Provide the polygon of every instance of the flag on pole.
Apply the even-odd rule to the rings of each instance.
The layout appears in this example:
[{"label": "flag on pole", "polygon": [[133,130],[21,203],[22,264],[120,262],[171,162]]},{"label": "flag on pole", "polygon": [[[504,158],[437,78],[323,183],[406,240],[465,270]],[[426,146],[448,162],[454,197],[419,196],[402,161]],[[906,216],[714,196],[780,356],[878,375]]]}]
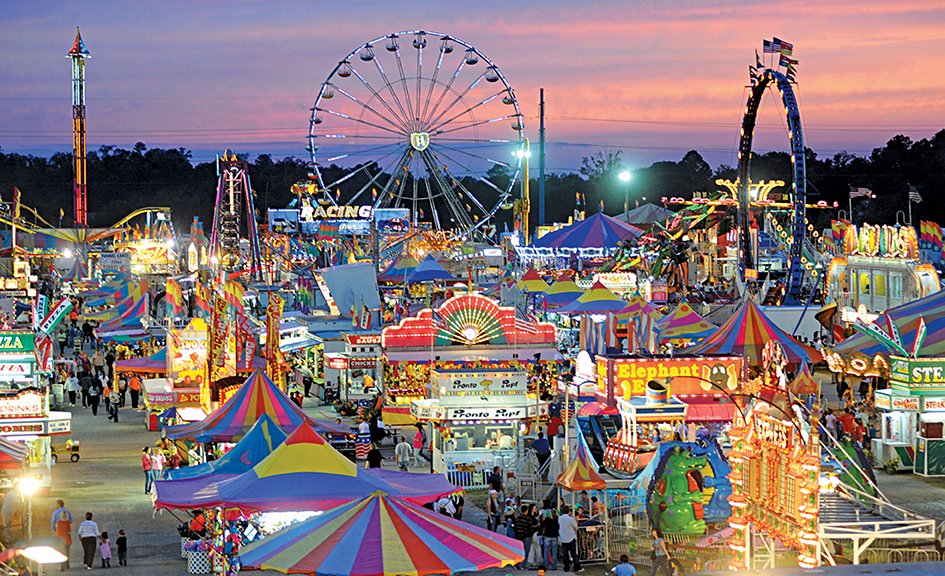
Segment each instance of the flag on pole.
[{"label": "flag on pole", "polygon": [[772,42],[767,40],[763,40],[763,53],[774,53],[780,51],[778,50],[776,51],[773,46]]},{"label": "flag on pole", "polygon": [[792,55],[793,45],[782,40],[780,43],[780,51],[781,55],[789,56]]},{"label": "flag on pole", "polygon": [[364,330],[370,329],[371,319],[372,321],[370,310],[366,307],[362,296],[361,303],[361,309],[360,328]]},{"label": "flag on pole", "polygon": [[59,215],[60,220],[64,217],[65,213],[63,208],[60,208]]},{"label": "flag on pole", "polygon": [[353,300],[351,305],[352,327],[354,328],[359,328],[358,308],[356,303]]},{"label": "flag on pole", "polygon": [[534,324],[534,320],[528,315],[526,311],[517,305],[514,307],[515,319],[515,325],[516,329],[533,334],[538,332]]},{"label": "flag on pole", "polygon": [[756,68],[759,69],[763,68],[763,66],[761,58],[758,53],[756,49],[755,51],[756,61]]},{"label": "flag on pole", "polygon": [[602,213],[604,212],[604,202],[602,198],[599,203],[599,212]]},{"label": "flag on pole", "polygon": [[784,55],[781,55],[779,61],[779,66],[791,66],[795,65],[799,63],[799,61],[790,58]]},{"label": "flag on pole", "polygon": [[14,218],[20,218],[20,213],[21,193],[17,187],[14,187],[14,199],[13,197],[14,204],[13,208]]},{"label": "flag on pole", "polygon": [[910,201],[918,203],[922,202],[922,198],[915,187],[910,185],[909,190],[908,197]]},{"label": "flag on pole", "polygon": [[434,327],[438,329],[442,328],[446,326],[446,322],[443,316],[439,312],[435,310],[431,310],[431,316],[432,322]]},{"label": "flag on pole", "polygon": [[858,187],[850,186],[850,199],[861,197],[872,197],[872,190],[867,188]]},{"label": "flag on pole", "polygon": [[771,43],[771,47],[773,52],[776,53],[780,53],[782,41],[778,38],[774,37]]},{"label": "flag on pole", "polygon": [[927,335],[927,330],[926,325],[922,316],[920,316],[919,324],[917,328],[916,335],[912,351],[912,356],[914,359],[918,358]]}]

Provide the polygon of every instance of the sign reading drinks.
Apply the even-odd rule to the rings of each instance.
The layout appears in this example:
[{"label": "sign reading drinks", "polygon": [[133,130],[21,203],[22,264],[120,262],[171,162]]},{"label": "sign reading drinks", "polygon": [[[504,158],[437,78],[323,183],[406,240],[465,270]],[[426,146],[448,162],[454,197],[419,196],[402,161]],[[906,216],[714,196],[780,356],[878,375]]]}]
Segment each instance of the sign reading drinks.
[{"label": "sign reading drinks", "polygon": [[0,397],[0,418],[42,418],[49,416],[49,409],[48,396],[34,390],[26,390],[12,396]]},{"label": "sign reading drinks", "polygon": [[939,391],[945,392],[945,360],[940,358],[914,359],[892,356],[890,365],[891,379],[891,388],[899,391],[918,394]]}]

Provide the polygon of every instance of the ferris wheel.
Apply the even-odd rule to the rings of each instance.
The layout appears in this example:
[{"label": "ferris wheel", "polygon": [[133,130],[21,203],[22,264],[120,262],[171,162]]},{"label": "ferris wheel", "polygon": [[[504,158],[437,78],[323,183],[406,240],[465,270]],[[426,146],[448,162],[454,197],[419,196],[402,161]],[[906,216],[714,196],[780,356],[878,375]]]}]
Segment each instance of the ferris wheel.
[{"label": "ferris wheel", "polygon": [[412,225],[464,235],[487,225],[501,207],[509,205],[521,167],[525,123],[513,89],[497,66],[474,46],[450,36],[428,31],[409,31],[386,35],[365,43],[342,59],[323,83],[312,110],[307,148],[311,155],[313,179],[317,180],[321,204],[372,206],[378,208],[408,208]]}]

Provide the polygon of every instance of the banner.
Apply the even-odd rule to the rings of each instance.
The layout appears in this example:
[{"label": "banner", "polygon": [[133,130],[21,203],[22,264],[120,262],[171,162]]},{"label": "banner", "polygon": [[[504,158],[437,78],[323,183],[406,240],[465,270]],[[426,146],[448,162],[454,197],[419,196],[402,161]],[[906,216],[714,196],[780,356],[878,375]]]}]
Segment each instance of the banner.
[{"label": "banner", "polygon": [[51,338],[44,334],[40,334],[35,341],[34,352],[37,362],[37,372],[52,372],[53,344]]},{"label": "banner", "polygon": [[39,325],[38,331],[51,335],[53,331],[72,309],[73,305],[69,298],[63,298],[58,302],[46,316]]},{"label": "banner", "polygon": [[247,370],[251,368],[253,359],[256,353],[257,344],[252,324],[244,314],[237,313],[236,328],[237,370]]},{"label": "banner", "polygon": [[38,330],[41,322],[46,316],[48,313],[48,297],[44,294],[38,294],[32,310],[33,314],[32,321],[34,331]]},{"label": "banner", "polygon": [[286,388],[281,367],[280,334],[281,320],[284,302],[283,298],[274,293],[270,293],[268,302],[266,318],[267,337],[266,344],[267,372],[271,380],[285,393]]},{"label": "banner", "polygon": [[175,316],[179,315],[182,311],[183,307],[182,291],[180,285],[176,280],[168,279],[166,283],[166,294],[165,299],[168,305],[171,307],[172,315]]},{"label": "banner", "polygon": [[208,361],[210,369],[210,383],[216,382],[222,378],[227,376],[225,368],[225,358],[228,322],[228,318],[226,313],[227,302],[214,290],[211,296],[212,302],[209,341]]}]

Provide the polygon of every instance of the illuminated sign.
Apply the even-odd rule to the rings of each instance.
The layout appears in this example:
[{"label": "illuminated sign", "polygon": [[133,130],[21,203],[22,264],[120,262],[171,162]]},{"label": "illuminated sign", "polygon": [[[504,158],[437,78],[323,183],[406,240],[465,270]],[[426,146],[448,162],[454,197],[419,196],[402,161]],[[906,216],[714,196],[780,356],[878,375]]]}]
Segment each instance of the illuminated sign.
[{"label": "illuminated sign", "polygon": [[98,265],[101,272],[106,273],[127,271],[131,271],[132,257],[131,252],[115,252],[111,253],[101,253],[98,258]]},{"label": "illuminated sign", "polygon": [[198,384],[206,381],[208,337],[208,325],[202,318],[195,318],[182,330],[174,329],[168,340],[168,349],[167,354],[170,365],[168,372],[171,378],[175,383],[182,382],[188,385],[192,383]]},{"label": "illuminated sign", "polygon": [[348,361],[348,367],[352,369],[373,369],[377,368],[379,358],[349,358]]},{"label": "illuminated sign", "polygon": [[33,390],[25,390],[13,396],[0,397],[0,418],[38,418],[48,416],[49,411],[48,396]]},{"label": "illuminated sign", "polygon": [[313,216],[314,219],[371,219],[373,212],[372,206],[369,205],[365,206],[330,206],[326,208],[318,206],[314,209]]},{"label": "illuminated sign", "polygon": [[874,404],[877,409],[883,409],[888,410],[891,408],[891,404],[890,397],[884,394],[879,394],[875,394],[875,399]]},{"label": "illuminated sign", "polygon": [[844,250],[846,255],[854,255],[909,259],[918,259],[918,242],[915,229],[910,226],[871,225],[863,223],[858,230],[857,226],[851,225],[847,227],[844,237]]},{"label": "illuminated sign", "polygon": [[44,433],[44,427],[42,423],[30,423],[26,424],[0,424],[0,434],[29,434]]},{"label": "illuminated sign", "polygon": [[344,334],[344,337],[347,344],[353,346],[380,345],[381,343],[381,334],[368,334],[362,335]]},{"label": "illuminated sign", "polygon": [[923,392],[932,391],[945,391],[945,360],[934,358],[927,359],[921,358],[915,359],[891,356],[890,360],[891,388],[902,392],[919,391]]},{"label": "illuminated sign", "polygon": [[328,368],[333,369],[340,370],[344,370],[348,368],[348,359],[341,357],[332,357],[327,359],[328,361]]},{"label": "illuminated sign", "polygon": [[945,411],[945,397],[927,397],[922,397],[923,411]]},{"label": "illuminated sign", "polygon": [[33,332],[15,331],[0,331],[0,354],[19,353],[32,353],[34,348],[34,339],[35,335]]},{"label": "illuminated sign", "polygon": [[617,358],[598,356],[598,387],[601,395],[606,396],[608,371],[607,364],[612,363],[613,382],[609,384],[614,387],[616,397],[621,395],[625,398],[646,396],[646,383],[652,380],[668,383],[668,387],[672,396],[695,395],[716,395],[739,392],[744,363],[742,357],[690,358],[681,357],[655,359]]},{"label": "illuminated sign", "polygon": [[0,376],[28,376],[32,374],[32,362],[24,362],[20,363],[0,363]]},{"label": "illuminated sign", "polygon": [[609,273],[598,273],[593,276],[593,281],[595,282],[599,281],[606,287],[610,288],[613,287],[617,288],[624,287],[635,287],[637,284],[637,275],[633,273],[628,273],[613,272]]},{"label": "illuminated sign", "polygon": [[71,433],[71,419],[64,419],[60,420],[49,420],[47,426],[47,435],[63,435]]},{"label": "illuminated sign", "polygon": [[530,404],[526,406],[487,407],[476,407],[472,408],[462,407],[430,406],[418,405],[415,401],[411,406],[411,415],[418,419],[427,420],[512,420],[548,416],[548,403]]},{"label": "illuminated sign", "polygon": [[755,431],[759,440],[768,446],[790,450],[793,446],[793,440],[792,427],[791,423],[782,421],[762,414],[755,414]]},{"label": "illuminated sign", "polygon": [[485,396],[524,395],[527,391],[527,375],[521,371],[482,372],[478,371],[464,372],[443,372],[433,371],[433,378],[440,396],[464,397],[469,396]]}]

